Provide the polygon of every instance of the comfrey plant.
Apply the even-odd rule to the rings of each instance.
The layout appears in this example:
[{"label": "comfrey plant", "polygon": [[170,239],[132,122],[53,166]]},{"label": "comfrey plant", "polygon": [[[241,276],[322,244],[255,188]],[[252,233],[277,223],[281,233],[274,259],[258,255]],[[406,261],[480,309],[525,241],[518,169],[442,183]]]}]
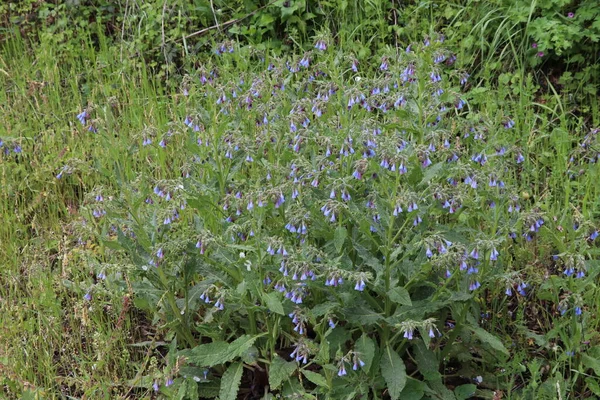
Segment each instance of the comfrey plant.
[{"label": "comfrey plant", "polygon": [[[515,178],[528,161],[519,141],[519,123],[510,115],[486,116],[469,107],[468,72],[458,69],[455,55],[443,47],[442,37],[432,37],[398,52],[394,48],[370,65],[353,57],[340,57],[322,36],[308,52],[286,60],[259,58],[260,71],[233,76],[227,69],[242,58],[231,43],[221,47],[201,72],[184,80],[184,111],[163,130],[151,128],[137,136],[137,152],[158,166],[167,165],[171,176],[160,179],[142,176],[116,193],[94,192],[87,204],[90,212],[86,233],[96,235],[106,247],[128,261],[129,267],[115,275],[97,272],[132,285],[136,305],[149,313],[173,343],[163,377],[153,376],[154,391],[234,400],[241,385],[261,396],[266,392],[352,398],[363,396],[417,399],[423,397],[465,398],[479,390],[472,380],[484,373],[475,367],[482,358],[490,372],[510,355],[500,339],[480,326],[481,306],[494,294],[516,303],[530,296],[535,284],[523,271],[514,249],[534,243],[550,221],[544,209],[525,201]],[[565,277],[584,279],[586,259],[566,262]],[[584,298],[574,297],[556,304],[580,317],[585,309]],[[461,362],[467,372],[454,379],[454,393],[444,385],[442,373],[458,367]],[[598,233],[589,226],[589,243]],[[109,285],[111,279],[101,279],[95,285]]]}]

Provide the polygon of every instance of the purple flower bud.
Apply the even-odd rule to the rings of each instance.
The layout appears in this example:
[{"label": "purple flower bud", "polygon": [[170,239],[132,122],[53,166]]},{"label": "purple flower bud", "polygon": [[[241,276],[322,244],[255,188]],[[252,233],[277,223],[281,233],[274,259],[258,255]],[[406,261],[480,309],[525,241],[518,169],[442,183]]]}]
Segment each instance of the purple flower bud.
[{"label": "purple flower bud", "polygon": [[494,248],[492,248],[490,256],[490,260],[493,261],[497,260],[497,256],[499,255],[498,251]]},{"label": "purple flower bud", "polygon": [[470,254],[469,254],[471,258],[476,259],[480,258],[479,257],[478,251],[476,248],[472,250]]}]

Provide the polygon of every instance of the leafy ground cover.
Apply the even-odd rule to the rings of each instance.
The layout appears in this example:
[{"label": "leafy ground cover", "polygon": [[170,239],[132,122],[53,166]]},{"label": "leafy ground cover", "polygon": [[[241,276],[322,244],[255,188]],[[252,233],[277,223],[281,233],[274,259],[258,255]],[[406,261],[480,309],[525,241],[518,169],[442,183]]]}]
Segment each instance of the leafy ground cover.
[{"label": "leafy ground cover", "polygon": [[181,71],[164,84],[164,74],[141,62],[131,62],[101,34],[81,40],[82,52],[67,54],[45,42],[33,51],[16,36],[3,43],[0,73],[2,92],[0,231],[2,332],[0,367],[4,396],[18,398],[373,398],[384,399],[549,398],[600,396],[598,326],[598,102],[590,95],[585,109],[547,81],[542,89],[537,78],[524,67],[497,73],[483,67],[474,70],[473,54],[440,34],[426,32],[413,41],[375,49],[323,32],[292,51],[278,52],[227,39],[181,61]]}]

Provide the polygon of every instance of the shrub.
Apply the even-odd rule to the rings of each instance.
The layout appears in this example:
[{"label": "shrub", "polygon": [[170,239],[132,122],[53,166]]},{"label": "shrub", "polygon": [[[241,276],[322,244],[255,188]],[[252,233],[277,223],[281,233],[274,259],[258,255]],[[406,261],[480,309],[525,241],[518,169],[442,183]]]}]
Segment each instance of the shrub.
[{"label": "shrub", "polygon": [[[149,313],[171,343],[167,365],[146,380],[165,393],[234,399],[240,385],[262,396],[262,386],[289,395],[315,396],[326,393],[338,398],[387,392],[392,399],[435,393],[440,396],[466,398],[477,391],[476,383],[507,363],[509,352],[503,340],[488,323],[487,298],[504,298],[520,310],[542,277],[526,265],[534,260],[520,249],[535,246],[542,257],[550,250],[542,232],[549,221],[546,210],[522,196],[519,174],[528,164],[518,121],[500,110],[488,116],[468,89],[468,73],[456,68],[456,56],[444,47],[442,36],[428,37],[398,53],[389,49],[375,62],[334,50],[324,37],[317,37],[314,49],[294,58],[276,59],[227,42],[215,47],[217,56],[182,81],[177,119],[160,128],[153,127],[137,135],[131,151],[172,174],[168,180],[142,176],[112,194],[98,189],[87,196],[88,217],[79,228],[80,237],[94,236],[119,263],[95,265],[99,283],[82,287],[89,302],[109,288],[132,285],[136,306]],[[579,316],[586,301],[576,293],[559,301],[557,292],[547,297],[562,311]],[[588,263],[582,258],[570,263],[568,277],[585,278]],[[451,382],[452,393],[441,375],[459,367],[473,372]],[[86,111],[78,116],[81,123],[102,133],[103,126]],[[493,385],[504,388],[510,377],[499,375]],[[586,247],[588,235],[576,242]],[[589,235],[590,225],[579,231]]]}]

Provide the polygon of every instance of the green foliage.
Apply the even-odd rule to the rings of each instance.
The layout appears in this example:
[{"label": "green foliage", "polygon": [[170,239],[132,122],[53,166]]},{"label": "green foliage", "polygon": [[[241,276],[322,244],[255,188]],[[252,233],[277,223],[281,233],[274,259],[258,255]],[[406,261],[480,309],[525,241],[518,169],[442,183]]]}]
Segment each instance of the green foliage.
[{"label": "green foliage", "polygon": [[[597,255],[598,108],[588,104],[586,120],[557,86],[541,92],[529,70],[528,35],[537,34],[535,22],[568,6],[472,2],[468,5],[423,3],[402,10],[387,2],[276,2],[263,7],[252,3],[115,2],[111,3],[46,4],[37,2],[3,5],[2,12],[44,46],[29,49],[15,36],[3,44],[0,70],[1,98],[6,123],[0,128],[0,214],[6,223],[0,229],[0,257],[6,271],[0,278],[3,322],[0,383],[8,397],[142,397],[235,399],[242,391],[256,397],[449,399],[492,398],[494,390],[512,398],[583,397],[598,393]],[[566,44],[578,36],[585,47],[587,34],[557,29],[563,40],[548,39],[562,58],[575,47]],[[214,36],[185,36],[215,23]],[[447,40],[433,32],[442,13]],[[466,73],[481,67],[483,81],[473,81]],[[227,24],[228,19],[246,17],[246,23]],[[573,85],[575,74],[563,78]],[[157,84],[168,73],[167,85]]]}]

